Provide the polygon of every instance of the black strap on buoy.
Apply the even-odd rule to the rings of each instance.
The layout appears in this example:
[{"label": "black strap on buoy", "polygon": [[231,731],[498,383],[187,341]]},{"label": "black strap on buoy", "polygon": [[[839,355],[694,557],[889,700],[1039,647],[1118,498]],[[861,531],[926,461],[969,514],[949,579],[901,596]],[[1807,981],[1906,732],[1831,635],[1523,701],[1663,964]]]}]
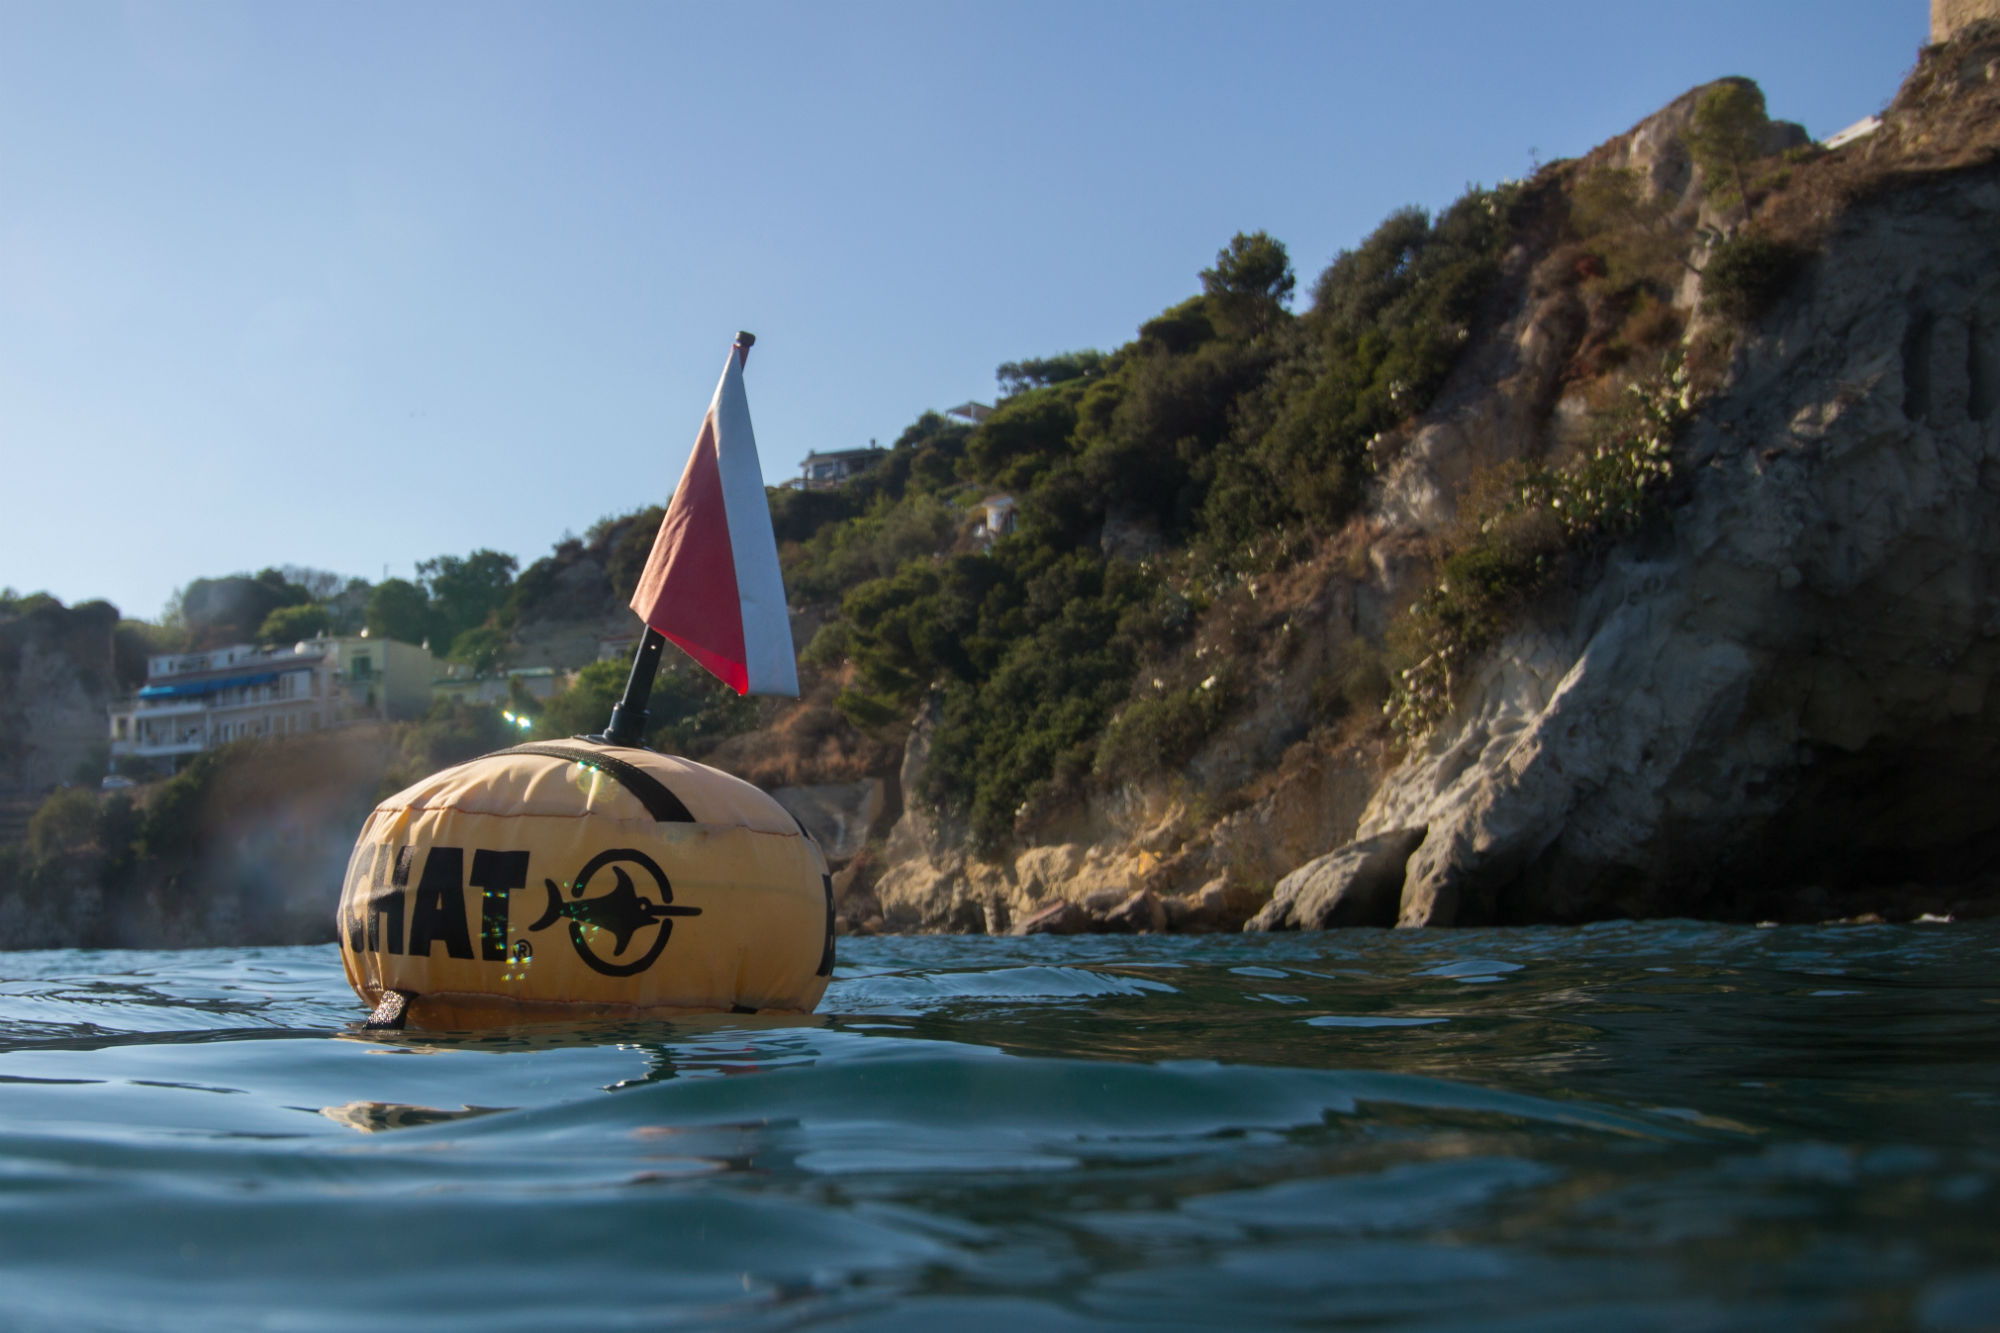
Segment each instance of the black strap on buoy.
[{"label": "black strap on buoy", "polygon": [[[648,625],[636,650],[623,697],[614,706],[604,731],[599,735],[586,738],[624,747],[643,748],[648,716],[648,704],[666,639],[662,634]],[[733,348],[746,368],[748,352],[756,341],[755,335],[747,331],[738,331]]]},{"label": "black strap on buoy", "polygon": [[624,760],[584,746],[536,742],[496,752],[488,757],[507,755],[529,755],[552,758],[576,763],[605,772],[637,798],[657,822],[697,823],[682,801],[654,775]]}]

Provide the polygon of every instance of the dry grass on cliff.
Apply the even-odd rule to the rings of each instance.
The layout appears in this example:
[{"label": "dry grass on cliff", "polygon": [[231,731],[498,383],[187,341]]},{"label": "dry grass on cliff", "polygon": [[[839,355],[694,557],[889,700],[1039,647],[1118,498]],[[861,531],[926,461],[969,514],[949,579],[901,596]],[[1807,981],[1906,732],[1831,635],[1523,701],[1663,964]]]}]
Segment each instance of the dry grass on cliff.
[{"label": "dry grass on cliff", "polygon": [[1870,198],[1930,179],[2000,163],[2000,21],[1973,25],[1952,42],[1924,49],[1917,66],[1883,114],[1881,128],[1867,137],[1798,165],[1785,183],[1766,198],[1757,218],[1759,228],[1775,239],[1813,247],[1823,241],[1830,227],[1847,209]]},{"label": "dry grass on cliff", "polygon": [[784,705],[770,725],[729,738],[704,757],[704,761],[763,788],[849,782],[893,771],[897,756],[896,746],[862,734],[852,727],[832,703],[839,693],[838,683],[830,678],[813,682],[798,703]]}]

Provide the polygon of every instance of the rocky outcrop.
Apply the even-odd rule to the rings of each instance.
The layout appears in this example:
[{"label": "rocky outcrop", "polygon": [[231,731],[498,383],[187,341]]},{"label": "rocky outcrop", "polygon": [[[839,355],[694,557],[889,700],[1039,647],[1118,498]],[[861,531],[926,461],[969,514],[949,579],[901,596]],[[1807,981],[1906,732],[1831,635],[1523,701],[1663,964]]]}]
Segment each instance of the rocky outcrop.
[{"label": "rocky outcrop", "polygon": [[1356,926],[1391,926],[1397,922],[1408,859],[1425,838],[1424,828],[1383,833],[1358,841],[1308,862],[1279,881],[1269,902],[1245,926],[1252,931],[1320,929]]},{"label": "rocky outcrop", "polygon": [[[1335,758],[1301,749],[1265,777],[1264,788],[1239,809],[1216,820],[1177,796],[1133,785],[1079,808],[1063,828],[1065,839],[1016,849],[1003,860],[985,860],[968,852],[962,832],[917,799],[907,799],[881,846],[880,864],[844,919],[870,929],[986,932],[1043,933],[1237,930],[1264,903],[1272,879],[1325,843],[1328,828],[1351,830],[1362,813],[1378,764],[1379,746],[1344,747]],[[921,793],[935,714],[927,709],[910,731],[896,786],[903,793]],[[1224,762],[1243,763],[1240,753]]]},{"label": "rocky outcrop", "polygon": [[1012,932],[1017,935],[1052,934],[1067,935],[1087,932],[1091,927],[1091,915],[1082,905],[1066,900],[1060,900],[1040,910],[1015,925]]},{"label": "rocky outcrop", "polygon": [[115,685],[113,636],[119,613],[107,603],[94,602],[67,609],[50,599],[0,623],[0,793],[43,793],[82,774],[94,783],[108,748],[107,702]]},{"label": "rocky outcrop", "polygon": [[1710,402],[1684,443],[1692,480],[1686,500],[1651,538],[1619,553],[1568,610],[1513,634],[1470,684],[1452,719],[1390,776],[1373,800],[1358,835],[1427,826],[1401,889],[1403,925],[1782,909],[1785,898],[1870,883],[1972,879],[2000,846],[2000,809],[1978,794],[2000,758],[2000,412],[2000,172],[1989,169],[1886,195],[1849,211],[1801,286],[1740,348],[1727,388]]}]

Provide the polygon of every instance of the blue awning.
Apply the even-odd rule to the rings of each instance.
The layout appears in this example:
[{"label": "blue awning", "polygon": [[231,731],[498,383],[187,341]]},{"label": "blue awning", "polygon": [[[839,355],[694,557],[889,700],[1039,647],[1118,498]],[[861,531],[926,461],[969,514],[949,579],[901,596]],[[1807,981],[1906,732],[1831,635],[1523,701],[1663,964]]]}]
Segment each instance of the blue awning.
[{"label": "blue awning", "polygon": [[216,693],[228,688],[264,684],[278,679],[280,672],[267,670],[205,679],[146,686],[138,692],[138,699],[152,699],[194,697]]}]

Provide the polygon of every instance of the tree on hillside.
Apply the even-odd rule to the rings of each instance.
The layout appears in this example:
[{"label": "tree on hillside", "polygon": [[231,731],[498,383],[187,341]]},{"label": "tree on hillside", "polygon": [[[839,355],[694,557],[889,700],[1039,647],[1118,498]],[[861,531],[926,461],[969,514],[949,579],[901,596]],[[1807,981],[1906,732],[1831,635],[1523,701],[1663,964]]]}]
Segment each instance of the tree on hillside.
[{"label": "tree on hillside", "polygon": [[978,479],[1012,489],[1023,489],[1067,450],[1069,436],[1076,423],[1073,388],[1051,388],[1008,400],[968,440],[967,457]]},{"label": "tree on hillside", "polygon": [[1219,251],[1215,266],[1201,271],[1200,276],[1206,295],[1249,295],[1273,301],[1283,301],[1291,295],[1296,283],[1286,247],[1267,233],[1259,231],[1252,233],[1237,233],[1226,247]]},{"label": "tree on hillside", "polygon": [[313,601],[324,602],[338,594],[357,581],[343,575],[314,567],[288,564],[277,567],[276,571],[286,582],[302,587]]},{"label": "tree on hillside", "polygon": [[329,631],[332,626],[332,617],[325,605],[315,602],[277,608],[266,617],[256,635],[258,643],[282,645],[309,639]]},{"label": "tree on hillside", "polygon": [[[226,578],[193,580],[178,596],[178,626],[186,630],[189,648],[197,650],[253,640],[268,615],[281,607],[307,603],[312,599],[305,589],[288,581],[276,569],[266,569],[254,577],[237,574]],[[170,602],[169,614],[174,615],[174,604]]]},{"label": "tree on hillside", "polygon": [[468,666],[477,674],[483,675],[497,670],[503,665],[508,655],[509,647],[506,634],[494,626],[480,625],[462,632],[453,640],[448,654],[449,660]]},{"label": "tree on hillside", "polygon": [[600,732],[606,724],[612,707],[622,696],[630,665],[619,661],[599,661],[588,664],[576,673],[567,687],[549,700],[542,718],[544,732],[549,735],[582,735]]},{"label": "tree on hillside", "polygon": [[438,639],[449,643],[465,632],[481,625],[504,604],[519,563],[514,556],[487,549],[480,549],[463,558],[445,555],[417,564],[417,575],[429,587]]},{"label": "tree on hillside", "polygon": [[775,538],[779,543],[802,542],[827,525],[853,516],[855,508],[842,490],[813,490],[786,488],[767,488],[767,498]]},{"label": "tree on hillside", "polygon": [[1263,231],[1237,234],[1217,256],[1215,266],[1200,273],[1204,290],[1227,331],[1242,337],[1252,337],[1275,324],[1296,284],[1285,245]]},{"label": "tree on hillside", "polygon": [[85,788],[65,787],[53,792],[35,812],[29,821],[27,832],[30,849],[38,860],[46,861],[87,848],[98,840],[99,816],[95,798]]},{"label": "tree on hillside", "polygon": [[1747,79],[1729,79],[1706,91],[1697,104],[1686,138],[1695,162],[1703,172],[1703,194],[1719,207],[1739,209],[1747,220],[1747,168],[1762,157],[1762,141],[1769,122],[1764,95],[1755,83]]},{"label": "tree on hillside", "polygon": [[432,616],[430,602],[422,588],[406,580],[391,578],[376,586],[368,601],[364,616],[365,626],[371,635],[419,645],[431,637]]},{"label": "tree on hillside", "polygon": [[662,506],[650,506],[625,520],[608,546],[605,567],[614,596],[620,605],[628,602],[636,588],[650,554],[665,512]]},{"label": "tree on hillside", "polygon": [[330,618],[332,633],[351,634],[359,630],[365,622],[366,607],[372,592],[371,585],[361,578],[350,578],[340,590],[321,601]]},{"label": "tree on hillside", "polygon": [[1074,379],[1087,379],[1102,373],[1108,360],[1104,352],[1088,349],[1062,353],[1044,358],[1032,358],[1001,364],[995,372],[1003,397],[1010,397],[1033,388],[1044,387]]}]

